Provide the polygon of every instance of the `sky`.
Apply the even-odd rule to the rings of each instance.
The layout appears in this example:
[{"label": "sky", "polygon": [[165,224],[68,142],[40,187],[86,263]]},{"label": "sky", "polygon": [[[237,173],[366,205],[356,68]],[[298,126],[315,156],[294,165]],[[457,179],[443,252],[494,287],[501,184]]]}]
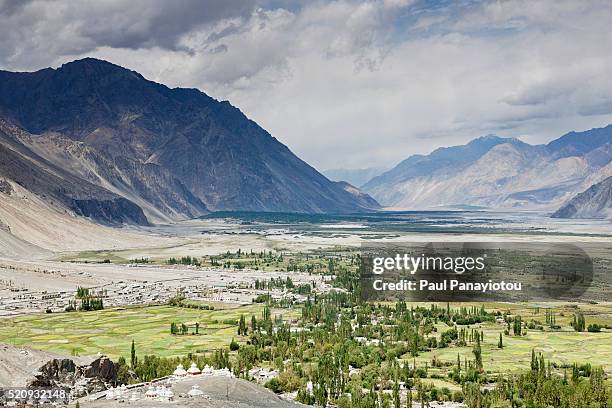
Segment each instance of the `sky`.
[{"label": "sky", "polygon": [[530,143],[544,143],[572,130],[583,130],[612,124],[612,2],[607,0],[453,1],[393,0],[352,1],[226,0],[118,0],[74,1],[0,0],[0,70],[31,71],[89,56],[100,58],[137,71],[147,78],[174,87],[197,88],[218,99],[231,102],[302,158],[319,169],[380,167],[389,168],[412,154],[429,152],[438,147],[462,144],[485,134],[515,137]]}]

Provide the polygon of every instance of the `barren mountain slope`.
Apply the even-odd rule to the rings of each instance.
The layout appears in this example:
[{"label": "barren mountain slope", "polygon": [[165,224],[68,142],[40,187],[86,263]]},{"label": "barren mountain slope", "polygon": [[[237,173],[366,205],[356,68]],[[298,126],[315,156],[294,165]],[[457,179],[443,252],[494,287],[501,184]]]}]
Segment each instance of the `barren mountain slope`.
[{"label": "barren mountain slope", "polygon": [[5,122],[0,119],[0,177],[18,184],[56,208],[63,208],[74,214],[86,217],[105,224],[121,224],[126,223],[147,225],[148,221],[140,208],[132,202],[97,185],[93,184],[74,175],[70,172],[46,160],[35,153],[19,140],[21,130]]},{"label": "barren mountain slope", "polygon": [[[0,72],[0,114],[32,134],[58,133],[75,141],[79,141],[112,159],[118,171],[122,173],[121,182],[107,180],[119,190],[124,183],[130,186],[130,197],[134,193],[152,204],[163,183],[150,181],[170,177],[179,180],[163,198],[167,208],[171,194],[183,195],[181,184],[210,210],[235,210],[334,213],[368,211],[355,196],[329,180],[296,156],[285,146],[227,101],[218,101],[195,89],[170,88],[146,79],[139,74],[105,61],[87,58],[62,65],[59,69],[46,69],[30,73]],[[96,173],[106,180],[106,174],[98,166]],[[142,189],[135,187],[136,181],[143,181]]]},{"label": "barren mountain slope", "polygon": [[166,244],[170,241],[164,238],[142,233],[100,225],[81,217],[76,216],[63,208],[53,205],[22,187],[16,183],[3,180],[2,184],[10,186],[5,192],[0,191],[0,223],[5,226],[0,229],[0,256],[17,257],[25,259],[36,258],[50,255],[50,251],[74,251],[131,248]]},{"label": "barren mountain slope", "polygon": [[25,144],[42,157],[49,161],[81,178],[126,198],[138,205],[142,209],[149,220],[153,222],[166,222],[199,216],[207,212],[205,205],[197,198],[178,180],[161,167],[151,163],[143,163],[121,156],[114,158],[108,157],[89,147],[85,143],[72,140],[56,133],[51,133],[38,136],[27,136],[20,139]]},{"label": "barren mountain slope", "polygon": [[570,200],[551,216],[554,218],[612,218],[612,176],[590,187]]}]

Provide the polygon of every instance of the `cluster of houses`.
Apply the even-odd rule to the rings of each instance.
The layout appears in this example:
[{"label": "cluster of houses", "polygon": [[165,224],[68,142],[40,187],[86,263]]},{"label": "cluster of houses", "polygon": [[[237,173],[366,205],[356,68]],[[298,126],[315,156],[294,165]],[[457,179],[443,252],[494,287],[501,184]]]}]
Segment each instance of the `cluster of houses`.
[{"label": "cluster of houses", "polygon": [[[197,297],[206,291],[207,287],[205,284],[185,286],[170,286],[161,282],[139,283],[128,283],[120,281],[107,284],[100,288],[105,290],[104,301],[105,308],[127,305],[161,303],[166,302],[180,291],[187,297]],[[12,290],[10,295],[4,295],[0,292],[0,315],[18,315],[22,313],[49,312],[63,312],[70,302],[74,300],[75,292],[71,291],[48,292],[44,291],[22,291],[22,293],[12,293],[18,290]]]},{"label": "cluster of houses", "polygon": [[[128,305],[161,303],[166,302],[180,292],[185,297],[189,299],[250,304],[253,298],[259,294],[268,294],[268,291],[251,289],[251,283],[248,279],[244,281],[232,280],[227,282],[211,284],[211,282],[205,281],[198,283],[170,285],[163,281],[145,282],[113,282],[96,288],[105,290],[104,301],[105,308]],[[74,291],[63,291],[55,292],[22,290],[11,287],[10,289],[0,290],[0,315],[16,315],[24,313],[45,312],[63,312],[70,302],[74,300]],[[285,291],[273,291],[272,295],[275,300],[280,300],[288,298],[296,302],[304,302],[307,297]]]},{"label": "cluster of houses", "polygon": [[254,368],[249,371],[249,376],[259,383],[264,383],[274,378],[278,377],[278,370],[272,370],[264,368]]},{"label": "cluster of houses", "polygon": [[368,346],[379,346],[384,343],[381,340],[377,339],[371,339],[364,337],[356,337],[353,339],[359,343]]}]

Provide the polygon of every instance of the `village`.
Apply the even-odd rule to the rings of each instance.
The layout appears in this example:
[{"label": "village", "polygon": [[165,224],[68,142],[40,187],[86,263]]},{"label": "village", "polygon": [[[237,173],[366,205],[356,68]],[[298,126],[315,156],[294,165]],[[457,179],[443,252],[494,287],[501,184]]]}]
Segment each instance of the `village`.
[{"label": "village", "polygon": [[[32,276],[26,283],[16,282],[14,278],[0,280],[0,316],[16,316],[26,314],[64,312],[74,299],[77,287],[85,287],[103,299],[105,308],[139,305],[164,304],[178,294],[187,299],[205,302],[218,302],[236,304],[250,304],[259,295],[270,295],[275,300],[289,299],[300,302],[305,300],[305,296],[280,289],[264,290],[255,288],[255,282],[287,277],[288,273],[276,272],[267,272],[243,269],[225,269],[177,265],[171,266],[144,265],[111,265],[118,272],[113,276],[108,276],[103,264],[96,270],[94,265],[80,265],[86,270],[79,270],[79,264],[62,264],[62,270],[47,272],[34,271],[33,275],[53,276],[59,284],[66,282],[65,288],[56,291],[51,288],[42,288],[37,285],[37,276]],[[291,279],[297,284],[308,284],[313,286],[315,291],[322,293],[329,291],[331,287],[324,276],[297,272],[290,272]],[[0,276],[2,276],[2,266],[0,266]]]}]

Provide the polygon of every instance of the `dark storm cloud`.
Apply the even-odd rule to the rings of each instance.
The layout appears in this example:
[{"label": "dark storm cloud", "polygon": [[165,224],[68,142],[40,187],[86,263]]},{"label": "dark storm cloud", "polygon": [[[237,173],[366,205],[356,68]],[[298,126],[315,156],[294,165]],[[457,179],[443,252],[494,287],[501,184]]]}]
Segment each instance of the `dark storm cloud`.
[{"label": "dark storm cloud", "polygon": [[6,15],[10,16],[28,3],[28,1],[24,0],[25,1],[17,0],[0,0],[0,15]]},{"label": "dark storm cloud", "polygon": [[109,4],[93,17],[84,19],[91,21],[82,27],[82,34],[91,39],[98,45],[104,45],[116,48],[130,48],[135,49],[156,46],[169,49],[181,48],[177,45],[179,39],[185,34],[196,28],[222,19],[240,17],[247,17],[254,9],[254,1],[234,0],[209,0],[151,1],[140,1],[138,6],[131,5],[129,11],[134,14],[130,16],[124,16],[124,8]]},{"label": "dark storm cloud", "polygon": [[32,0],[28,1],[0,0],[0,63],[3,67],[27,69],[52,64],[59,55],[78,55],[102,47],[136,49],[157,47],[170,50],[189,50],[179,42],[183,36],[201,27],[226,19],[247,18],[255,8],[255,0],[133,0],[129,1],[111,0],[89,1]]}]

